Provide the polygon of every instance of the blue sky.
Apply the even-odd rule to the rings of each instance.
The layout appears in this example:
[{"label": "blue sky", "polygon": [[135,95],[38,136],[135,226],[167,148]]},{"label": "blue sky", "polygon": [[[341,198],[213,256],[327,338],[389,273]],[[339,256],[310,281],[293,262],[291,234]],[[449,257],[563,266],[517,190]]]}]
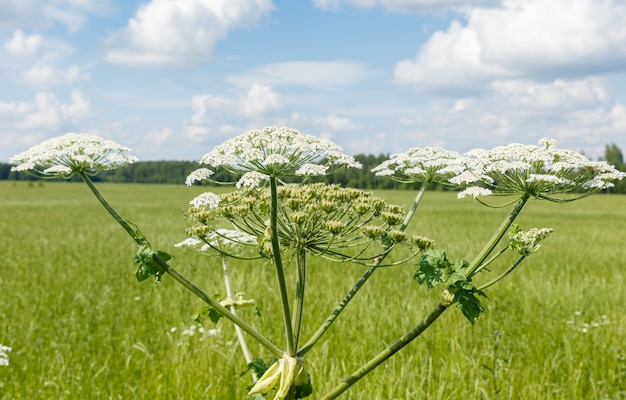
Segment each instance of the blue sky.
[{"label": "blue sky", "polygon": [[626,2],[617,0],[203,0],[0,0],[0,162],[46,139],[69,132],[93,133],[130,147],[141,160],[197,160],[216,145],[248,130],[270,126],[289,126],[308,134],[327,137],[342,146],[347,154],[401,152],[413,147],[438,146],[461,152],[477,147],[489,148],[513,142],[532,144],[544,137],[556,139],[561,147],[580,150],[594,159],[603,155],[605,144],[614,143],[626,150]]}]

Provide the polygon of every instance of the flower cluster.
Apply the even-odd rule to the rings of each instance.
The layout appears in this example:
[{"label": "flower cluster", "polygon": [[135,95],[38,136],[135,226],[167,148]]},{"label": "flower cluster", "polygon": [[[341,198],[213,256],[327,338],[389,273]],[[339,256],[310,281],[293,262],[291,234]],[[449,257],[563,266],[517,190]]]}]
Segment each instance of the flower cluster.
[{"label": "flower cluster", "polygon": [[[374,240],[385,248],[402,242],[418,248],[432,245],[425,237],[411,238],[397,227],[403,221],[404,211],[402,206],[391,205],[367,192],[361,190],[317,183],[305,185],[288,184],[278,187],[278,239],[282,248],[297,251],[302,250],[336,259],[370,260],[376,256],[364,253]],[[196,224],[188,230],[189,236],[208,245],[213,246],[208,238],[225,237],[215,226],[222,226],[225,219],[238,231],[257,238],[259,254],[269,257],[272,253],[271,238],[269,231],[270,190],[257,188],[228,193],[220,196],[220,201],[193,207],[189,210],[189,215]]]},{"label": "flower cluster", "polygon": [[190,237],[176,244],[175,247],[181,247],[191,249],[208,255],[215,253],[223,254],[227,252],[230,254],[239,254],[244,255],[246,252],[245,248],[256,247],[257,243],[257,238],[253,236],[238,230],[218,229],[210,232],[202,238]]},{"label": "flower cluster", "polygon": [[388,176],[397,181],[405,183],[422,182],[428,183],[433,182],[438,182],[444,184],[448,184],[448,180],[462,173],[465,169],[462,156],[456,152],[448,151],[438,147],[427,147],[423,148],[413,148],[404,153],[393,154],[390,158],[371,170],[378,176]]},{"label": "flower cluster", "polygon": [[521,231],[517,225],[514,225],[509,235],[509,247],[514,251],[518,251],[522,256],[527,256],[539,250],[541,246],[539,242],[553,234],[554,230],[550,228],[533,228],[527,231]]},{"label": "flower cluster", "polygon": [[583,155],[574,151],[557,148],[555,140],[541,139],[539,146],[531,145],[513,144],[497,147],[491,150],[475,149],[465,154],[466,171],[450,179],[451,183],[458,185],[480,183],[481,185],[470,187],[458,194],[459,198],[470,196],[475,198],[492,194],[507,195],[527,195],[532,197],[554,201],[566,201],[554,195],[574,192],[580,193],[579,198],[613,186],[611,181],[623,179],[626,175],[604,161],[592,161]]},{"label": "flower cluster", "polygon": [[98,172],[115,169],[137,161],[136,157],[126,154],[130,149],[109,140],[105,140],[95,135],[69,133],[62,136],[47,140],[11,158],[10,163],[17,164],[11,171],[29,171],[45,177],[59,177],[68,178],[75,173],[84,173],[92,175]]},{"label": "flower cluster", "polygon": [[9,358],[8,353],[12,351],[12,348],[4,345],[0,344],[0,366],[8,366],[9,364]]},{"label": "flower cluster", "polygon": [[[259,186],[266,178],[271,176],[275,177],[299,175],[325,175],[332,166],[342,166],[360,168],[361,164],[355,161],[353,157],[343,154],[340,147],[328,140],[300,133],[296,130],[289,128],[266,127],[260,130],[252,130],[225,142],[203,156],[200,163],[216,168],[220,167],[243,176],[237,187],[252,187]],[[205,168],[193,171],[186,180],[186,184],[190,185],[197,181],[201,181],[209,177],[212,172]]]}]

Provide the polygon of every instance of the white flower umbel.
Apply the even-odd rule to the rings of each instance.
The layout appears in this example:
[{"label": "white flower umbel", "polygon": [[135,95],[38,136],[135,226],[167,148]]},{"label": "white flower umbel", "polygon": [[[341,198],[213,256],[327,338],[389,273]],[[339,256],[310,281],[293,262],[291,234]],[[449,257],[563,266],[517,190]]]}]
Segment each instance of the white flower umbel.
[{"label": "white flower umbel", "polygon": [[448,180],[462,173],[465,169],[462,156],[456,152],[448,151],[438,147],[427,147],[423,148],[413,148],[404,153],[393,154],[390,158],[371,170],[378,176],[388,176],[397,181],[406,183],[421,182],[439,182],[445,184],[449,184]]},{"label": "white flower umbel", "polygon": [[85,134],[69,133],[62,136],[47,140],[11,158],[9,163],[18,164],[11,171],[28,171],[44,177],[59,177],[68,178],[77,173],[85,173],[92,176],[98,172],[115,169],[139,161],[136,157],[126,154],[130,149],[95,135]]},{"label": "white flower umbel", "polygon": [[[239,182],[239,187],[247,187],[260,184],[264,182],[259,176],[274,177],[301,175],[324,175],[332,166],[342,166],[360,168],[361,164],[355,161],[353,157],[343,154],[341,148],[329,140],[301,133],[294,129],[288,128],[267,127],[260,130],[252,130],[227,141],[202,157],[200,164],[205,164],[215,168],[223,168],[231,172],[243,175],[254,172],[243,182]],[[202,180],[202,176],[194,171],[188,178],[188,182]]]},{"label": "white flower umbel", "polygon": [[222,255],[227,253],[231,255],[246,255],[251,250],[255,251],[258,246],[257,241],[257,237],[238,230],[221,229],[217,229],[200,238],[196,237],[190,237],[176,244],[175,247],[181,247],[186,248],[210,255],[218,254]]},{"label": "white flower umbel", "polygon": [[[557,149],[555,140],[541,139],[539,146],[531,145],[513,144],[497,147],[491,150],[475,149],[465,154],[466,171],[450,179],[452,184],[467,184],[478,183],[482,185],[469,188],[459,194],[460,198],[470,194],[475,197],[489,195],[513,195],[528,196],[558,202],[574,200],[613,186],[611,181],[624,179],[626,173],[622,172],[605,162],[592,161],[580,153],[571,150]],[[557,196],[566,193],[575,193],[574,198],[563,198]]]},{"label": "white flower umbel", "polygon": [[210,192],[206,192],[197,196],[188,203],[197,208],[207,208],[212,209],[218,207],[221,200],[220,196],[214,193]]}]

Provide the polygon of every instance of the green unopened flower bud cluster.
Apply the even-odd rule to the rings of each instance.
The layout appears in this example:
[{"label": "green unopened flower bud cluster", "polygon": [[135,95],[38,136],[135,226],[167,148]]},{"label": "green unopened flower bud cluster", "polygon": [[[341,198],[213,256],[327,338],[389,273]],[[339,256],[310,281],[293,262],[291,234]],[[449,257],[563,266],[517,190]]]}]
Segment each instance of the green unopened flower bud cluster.
[{"label": "green unopened flower bud cluster", "polygon": [[[382,242],[383,236],[393,244],[406,242],[412,244],[405,233],[395,228],[403,221],[403,206],[392,205],[366,191],[319,183],[305,185],[289,184],[278,187],[278,238],[282,248],[294,250],[306,250],[316,254],[325,254],[338,259],[348,258],[355,254],[359,254],[374,241]],[[189,236],[202,240],[227,224],[239,231],[257,237],[258,252],[263,256],[268,257],[272,255],[271,237],[268,232],[270,204],[270,193],[268,189],[252,188],[224,194],[219,196],[219,200],[212,196],[202,195],[201,199],[195,198],[187,215],[197,224],[188,230]]]}]

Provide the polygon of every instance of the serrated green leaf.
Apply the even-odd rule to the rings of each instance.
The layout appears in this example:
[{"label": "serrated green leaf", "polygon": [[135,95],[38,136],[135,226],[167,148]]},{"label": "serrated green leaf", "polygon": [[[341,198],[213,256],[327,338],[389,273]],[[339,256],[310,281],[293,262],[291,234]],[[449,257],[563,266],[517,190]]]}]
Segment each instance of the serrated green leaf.
[{"label": "serrated green leaf", "polygon": [[421,261],[417,264],[418,268],[414,275],[414,279],[419,283],[422,284],[426,283],[429,289],[444,281],[445,277],[449,275],[451,266],[444,251],[440,250],[430,250],[421,256]]},{"label": "serrated green leaf", "polygon": [[[462,312],[465,317],[469,320],[471,324],[475,323],[481,313],[486,311],[476,296],[476,294],[485,295],[481,292],[475,290],[471,284],[462,284],[458,286],[455,292],[455,302],[457,302],[457,306]],[[468,285],[471,289],[467,289]]]}]

